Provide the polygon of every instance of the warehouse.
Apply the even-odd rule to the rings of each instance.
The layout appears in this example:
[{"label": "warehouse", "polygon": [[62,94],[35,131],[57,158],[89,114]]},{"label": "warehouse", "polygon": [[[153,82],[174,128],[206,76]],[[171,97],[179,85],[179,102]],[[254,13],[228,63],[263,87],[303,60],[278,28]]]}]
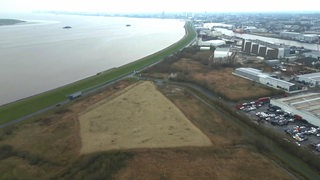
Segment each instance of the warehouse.
[{"label": "warehouse", "polygon": [[283,58],[289,56],[290,52],[290,48],[286,46],[282,45],[278,45],[262,41],[258,40],[250,40],[244,39],[242,42],[242,51],[248,54],[254,54],[265,58],[266,59],[272,59]]},{"label": "warehouse", "polygon": [[295,90],[296,85],[292,83],[279,79],[274,78],[269,76],[265,76],[261,78],[260,79],[260,83],[273,87],[277,89],[281,89],[289,92]]},{"label": "warehouse", "polygon": [[300,75],[297,76],[297,81],[309,84],[311,86],[316,86],[320,85],[320,74],[319,72],[317,73],[312,73],[308,74]]},{"label": "warehouse", "polygon": [[233,74],[239,76],[253,81],[260,82],[259,77],[260,79],[259,75],[260,76],[263,74],[261,70],[256,69],[252,68],[239,68],[235,69],[235,70]]},{"label": "warehouse", "polygon": [[288,92],[292,91],[296,89],[296,85],[292,83],[279,79],[274,78],[272,77],[268,74],[264,73],[260,70],[252,68],[238,68],[232,73],[235,75],[263,84],[277,89],[281,89],[286,91]]},{"label": "warehouse", "polygon": [[305,94],[294,96],[278,99],[271,99],[270,103],[273,105],[278,106],[284,110],[284,111],[292,113],[294,115],[298,115],[309,122],[310,123],[316,126],[320,126],[320,93],[307,93],[309,94]]}]

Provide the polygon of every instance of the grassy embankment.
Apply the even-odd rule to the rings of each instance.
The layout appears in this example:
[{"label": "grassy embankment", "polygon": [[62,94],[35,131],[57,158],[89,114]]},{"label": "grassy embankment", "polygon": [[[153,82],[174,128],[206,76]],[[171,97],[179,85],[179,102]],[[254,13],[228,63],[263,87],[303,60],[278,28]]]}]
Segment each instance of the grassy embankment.
[{"label": "grassy embankment", "polygon": [[118,78],[134,71],[134,70],[138,70],[154,63],[178,51],[187,45],[195,38],[196,34],[193,28],[191,23],[186,23],[185,30],[186,28],[186,34],[181,40],[174,44],[158,52],[136,61],[100,74],[95,76],[90,77],[63,87],[52,90],[35,96],[0,107],[0,124],[2,124],[10,121],[27,115],[42,109],[53,105],[65,100],[67,96],[78,91],[83,91],[90,88],[95,87]]}]

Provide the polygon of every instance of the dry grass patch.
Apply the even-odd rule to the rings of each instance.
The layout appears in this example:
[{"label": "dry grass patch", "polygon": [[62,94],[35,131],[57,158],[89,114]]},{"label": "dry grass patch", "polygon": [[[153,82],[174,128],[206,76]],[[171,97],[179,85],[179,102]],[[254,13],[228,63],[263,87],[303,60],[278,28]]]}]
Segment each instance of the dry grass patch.
[{"label": "dry grass patch", "polygon": [[85,98],[81,98],[69,105],[60,107],[49,112],[32,118],[22,123],[6,128],[0,130],[0,179],[50,179],[56,176],[58,173],[63,171],[71,165],[74,161],[78,159],[81,146],[81,143],[79,135],[79,128],[78,113],[85,111],[87,107],[89,107],[123,88],[128,86],[134,82],[128,80],[117,83],[98,93]]},{"label": "dry grass patch", "polygon": [[164,147],[195,146],[210,146],[211,142],[198,128],[193,125],[175,105],[159,92],[151,82],[143,82],[131,86],[122,91],[115,97],[106,99],[91,107],[79,117],[80,123],[80,130],[82,146],[81,153],[88,153],[107,150],[116,149],[147,148]]},{"label": "dry grass patch", "polygon": [[190,60],[190,59],[183,58],[173,64],[172,66],[176,69],[183,72],[191,72],[189,73],[195,72],[204,71],[208,69],[208,67],[204,66],[204,65],[197,61]]},{"label": "dry grass patch", "polygon": [[268,179],[272,180],[277,179],[288,180],[293,178],[264,157],[245,149],[219,149],[219,150],[208,148],[209,149],[203,148],[199,149],[194,148],[190,149],[176,149],[168,150],[168,149],[148,151],[143,151],[136,154],[131,162],[117,174],[116,179],[126,180],[145,179],[160,180],[167,179],[200,180],[215,179],[219,180],[232,179]]},{"label": "dry grass patch", "polygon": [[201,82],[205,82],[209,88],[214,90],[215,92],[223,95],[229,99],[232,100],[237,100],[246,99],[254,97],[259,97],[271,95],[273,93],[270,89],[251,81],[236,76],[232,74],[233,70],[232,68],[227,68],[223,69],[211,71],[207,73],[192,73],[191,78],[195,81]]}]

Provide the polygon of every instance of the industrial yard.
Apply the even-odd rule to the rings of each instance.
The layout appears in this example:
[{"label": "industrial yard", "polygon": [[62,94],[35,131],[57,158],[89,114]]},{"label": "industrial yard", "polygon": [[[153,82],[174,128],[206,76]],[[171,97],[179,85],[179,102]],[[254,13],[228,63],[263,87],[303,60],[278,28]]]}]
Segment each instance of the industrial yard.
[{"label": "industrial yard", "polygon": [[[313,117],[313,119],[307,118],[306,115],[311,117],[312,113],[307,111],[310,108],[316,110],[317,106],[304,106],[305,110],[299,109],[300,106],[298,105],[313,103],[317,100],[318,94],[311,94],[305,95],[306,94],[298,96],[288,98],[274,99],[270,99],[270,97],[265,97],[257,99],[257,100],[236,105],[236,108],[246,113],[247,115],[253,122],[265,127],[273,130],[277,133],[285,135],[283,136],[286,140],[295,144],[299,147],[301,146],[311,151],[317,155],[319,155],[320,149],[320,129],[318,124],[317,117]],[[296,110],[296,108],[294,103],[299,106]],[[309,98],[307,97],[312,98],[307,100],[304,98]],[[291,107],[290,102],[293,102],[292,106]],[[314,101],[312,100],[313,95]],[[304,120],[308,119],[309,121]]]}]

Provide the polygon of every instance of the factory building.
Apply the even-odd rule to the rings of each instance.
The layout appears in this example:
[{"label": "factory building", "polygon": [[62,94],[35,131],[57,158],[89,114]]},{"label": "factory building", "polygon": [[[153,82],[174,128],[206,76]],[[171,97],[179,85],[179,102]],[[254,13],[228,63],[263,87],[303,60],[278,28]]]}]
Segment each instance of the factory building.
[{"label": "factory building", "polygon": [[274,48],[269,48],[268,47],[267,52],[265,56],[266,59],[275,59],[280,57],[278,57],[279,51],[277,48],[272,49]]},{"label": "factory building", "polygon": [[260,45],[262,46],[259,46],[258,54],[256,55],[263,57],[265,56],[267,51],[267,47]]},{"label": "factory building", "polygon": [[304,34],[303,36],[303,40],[306,42],[310,43],[314,42],[318,42],[319,40],[319,36],[316,34]]},{"label": "factory building", "polygon": [[253,43],[255,44],[252,44],[251,52],[254,54],[258,54],[259,44]]},{"label": "factory building", "polygon": [[307,83],[312,86],[316,86],[320,85],[320,74],[319,72],[317,73],[313,73],[301,75],[299,75],[296,77],[297,81],[305,83]]},{"label": "factory building", "polygon": [[290,53],[290,48],[288,47],[277,45],[262,41],[258,40],[245,40],[244,38],[242,45],[242,51],[248,54],[254,54],[258,56],[264,57],[266,59],[274,59],[287,57]]},{"label": "factory building", "polygon": [[259,79],[260,75],[263,74],[261,70],[256,69],[252,68],[239,68],[235,69],[235,70],[233,74],[239,76],[256,82],[260,82]]},{"label": "factory building", "polygon": [[296,85],[292,83],[279,79],[271,77],[269,74],[264,73],[260,70],[252,68],[237,68],[233,73],[233,74],[259,83],[272,87],[272,88],[284,90],[288,92],[295,90],[296,90]]},{"label": "factory building", "polygon": [[280,37],[286,38],[288,39],[301,40],[303,39],[303,35],[301,33],[293,32],[289,32],[283,31],[285,32],[280,32]]},{"label": "factory building", "polygon": [[298,115],[312,124],[320,127],[320,93],[309,93],[307,94],[306,94],[294,96],[278,99],[271,99],[270,103],[273,105],[279,106],[283,110],[291,113],[294,115]]},{"label": "factory building", "polygon": [[242,47],[244,52],[249,53],[251,52],[251,48],[252,44],[249,40],[249,42],[245,42],[243,47]]},{"label": "factory building", "polygon": [[285,32],[280,32],[280,36],[283,38],[295,40],[306,42],[312,43],[313,42],[317,42],[319,40],[319,36],[316,34],[303,34],[295,32],[289,32],[283,31]]}]

